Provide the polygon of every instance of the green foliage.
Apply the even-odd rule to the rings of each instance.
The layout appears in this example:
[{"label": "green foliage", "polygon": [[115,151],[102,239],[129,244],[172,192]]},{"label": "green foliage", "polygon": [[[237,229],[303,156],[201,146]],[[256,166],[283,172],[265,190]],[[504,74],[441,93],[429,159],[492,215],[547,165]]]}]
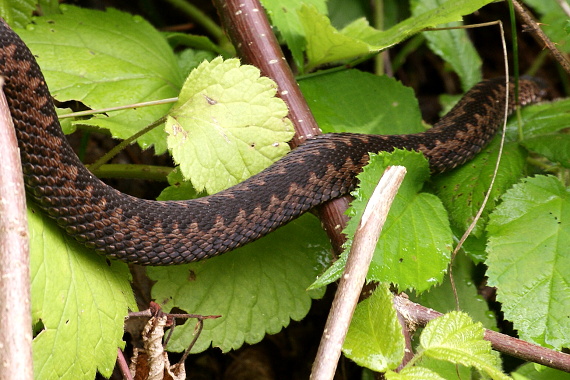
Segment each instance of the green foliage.
[{"label": "green foliage", "polygon": [[184,177],[189,178],[196,189],[200,191],[204,189],[209,193],[215,193],[245,180],[268,166],[286,154],[289,150],[287,143],[294,135],[293,126],[287,118],[288,110],[284,102],[275,96],[277,87],[273,81],[265,77],[261,77],[258,69],[252,66],[240,66],[239,60],[233,59],[224,61],[219,57],[209,63],[205,62],[191,72],[180,93],[178,101],[170,112],[165,127],[168,136],[167,143],[174,159],[179,164]]},{"label": "green foliage", "polygon": [[110,376],[115,364],[117,348],[123,346],[123,321],[128,309],[136,310],[136,305],[129,282],[130,276],[127,266],[119,262],[107,263],[104,258],[96,255],[70,238],[60,229],[50,222],[38,208],[30,206],[28,214],[30,236],[31,266],[32,317],[34,324],[41,323],[41,331],[37,332],[33,342],[34,373],[37,379],[73,379],[94,378],[96,370],[106,376]]},{"label": "green foliage", "polygon": [[322,14],[326,13],[326,0],[308,0],[304,1],[290,0],[262,0],[261,2],[266,10],[274,26],[276,26],[281,36],[289,48],[298,67],[303,67],[304,58],[303,53],[305,49],[307,35],[305,30],[302,27],[302,22],[298,13],[299,9],[306,4],[313,6]]},{"label": "green foliage", "polygon": [[310,70],[321,65],[334,62],[354,59],[362,55],[383,50],[406,39],[428,27],[434,27],[441,24],[461,20],[461,16],[472,12],[491,1],[492,0],[452,0],[441,4],[438,8],[429,10],[407,19],[385,31],[377,30],[371,27],[365,19],[358,19],[346,26],[340,31],[336,30],[330,23],[327,17],[319,13],[315,7],[304,6],[298,11],[304,28],[307,40],[307,53],[308,63],[305,70]]},{"label": "green foliage", "polygon": [[488,226],[489,238],[488,249],[489,255],[487,260],[489,284],[498,287],[498,300],[502,302],[505,317],[513,322],[521,338],[539,344],[553,347],[557,349],[570,346],[570,321],[568,317],[570,311],[570,222],[567,218],[570,213],[570,191],[561,184],[555,177],[538,176],[523,180],[505,193],[502,204],[493,212]]},{"label": "green foliage", "polygon": [[440,360],[463,365],[473,367],[485,373],[494,379],[509,379],[501,372],[499,362],[491,352],[491,343],[483,339],[484,329],[480,323],[474,323],[467,314],[453,311],[428,323],[420,337],[420,345],[415,361],[419,360],[423,355]]},{"label": "green foliage", "polygon": [[568,373],[546,367],[537,364],[531,363],[527,363],[518,368],[516,371],[511,374],[514,380],[566,380],[570,379],[570,374]]},{"label": "green foliage", "polygon": [[[462,80],[462,87],[464,91],[468,90],[474,85],[481,80],[481,59],[472,44],[470,43],[466,30],[462,29],[452,29],[450,30],[430,31],[422,33],[427,39],[430,49],[444,59],[445,62],[449,64]],[[414,0],[412,3],[412,15],[417,16],[427,12],[432,9],[436,9],[442,6],[446,2],[443,0]],[[446,27],[456,27],[462,24],[461,22],[454,22],[444,25]]]},{"label": "green foliage", "polygon": [[405,343],[401,327],[398,321],[392,302],[392,294],[386,286],[379,286],[370,297],[359,304],[356,309],[343,348],[344,355],[358,364],[378,372],[384,372],[388,370],[397,368],[403,359],[405,347]]},{"label": "green foliage", "polygon": [[[73,100],[78,101],[93,109],[121,106],[147,101],[158,100],[177,96],[182,86],[183,78],[174,53],[160,33],[139,16],[134,16],[111,9],[104,12],[89,10],[68,6],[61,6],[62,14],[34,18],[34,24],[25,29],[15,29],[36,56],[55,99],[61,102]],[[108,129],[113,137],[126,139],[164,115],[171,106],[167,105],[135,108],[75,121],[74,123]],[[167,148],[164,130],[157,128],[137,140],[142,149],[153,146],[157,154],[165,152]]]},{"label": "green foliage", "polygon": [[[169,151],[179,166],[170,175],[160,200],[197,198],[201,189],[214,192],[243,180],[285,154],[291,133],[285,105],[274,97],[277,88],[254,68],[219,58],[201,65],[202,59],[230,53],[204,36],[188,36],[177,33],[162,34],[140,17],[110,9],[103,13],[62,5],[60,14],[52,8],[30,25],[32,1],[25,8],[11,7],[3,13],[22,36],[37,57],[57,101],[74,100],[94,109],[180,96],[177,104],[126,110],[69,122],[68,130],[88,126],[103,129],[115,137],[127,138],[161,117],[169,116],[165,129],[157,128],[137,140],[143,148],[152,147],[157,154]],[[461,308],[489,327],[495,327],[485,303],[476,295],[471,258],[478,262],[487,260],[489,284],[496,287],[505,316],[525,339],[554,348],[569,347],[569,279],[568,183],[563,183],[568,166],[568,99],[525,108],[518,119],[509,121],[501,164],[489,201],[464,249],[468,255],[459,255],[453,267]],[[340,278],[347,254],[331,265],[327,243],[314,216],[305,216],[268,237],[219,258],[174,268],[149,268],[148,275],[156,282],[151,295],[168,310],[175,307],[191,313],[223,315],[220,319],[208,320],[193,352],[200,352],[213,345],[225,352],[259,340],[306,316],[312,301],[325,291],[317,288]],[[386,166],[404,162],[409,172],[388,217],[367,278],[417,292],[416,300],[446,313],[456,307],[447,271],[454,242],[467,229],[481,205],[497,160],[498,139],[466,166],[430,180],[426,161],[418,154],[403,151],[375,156],[360,177],[361,186],[354,194],[347,248],[368,196]],[[116,262],[110,263],[70,240],[36,209],[30,215],[33,254],[32,265],[33,316],[38,330],[33,344],[36,378],[93,378],[95,370],[109,376],[118,347],[122,347],[122,322],[128,308],[135,309],[126,266]],[[404,351],[388,289],[383,284],[370,299],[358,306],[344,349],[344,354],[362,366],[386,372],[386,379],[505,378],[497,358],[483,339],[483,327],[462,313],[452,312],[431,323],[423,330],[416,356],[400,373],[394,373]],[[363,18],[348,20],[346,15],[367,13],[365,2],[354,2],[357,8],[329,20],[323,1],[263,1],[281,38],[288,47],[301,74],[338,62],[353,64],[425,30],[452,22],[490,2],[486,0],[414,1],[409,16],[399,16],[405,2],[386,2],[389,29],[377,30]],[[335,68],[299,77],[300,85],[318,122],[324,131],[372,133],[416,133],[424,130],[414,92],[393,79],[352,69]],[[458,76],[465,90],[481,77],[480,61],[463,31],[432,31],[424,33],[427,44]],[[193,338],[193,323],[176,329],[168,349],[182,352]],[[547,21],[559,16],[560,11],[542,1],[530,1]],[[540,378],[527,365],[514,373],[515,378]],[[559,178],[527,175],[542,170],[557,174]]]},{"label": "green foliage", "polygon": [[423,184],[429,175],[427,160],[419,153],[396,150],[393,154],[381,153],[372,156],[369,164],[359,176],[360,185],[357,191],[353,192],[355,199],[347,213],[351,218],[344,232],[349,237],[343,254],[312,287],[322,286],[338,279],[342,273],[352,241],[353,236],[368,200],[385,168],[391,165],[403,165],[410,169],[392,205],[368,272],[367,279],[371,280],[396,284],[401,290],[414,289],[421,292],[442,281],[448,265],[452,246],[452,235],[446,212],[438,198],[431,194],[420,192]]},{"label": "green foliage", "polygon": [[[351,325],[351,330],[360,328],[360,325],[371,319],[366,333],[371,337],[384,331],[383,342],[368,337],[369,341],[379,342],[374,345],[369,344],[365,353],[371,361],[359,361],[358,363],[375,370],[379,368],[386,372],[386,378],[407,380],[418,379],[449,379],[456,378],[458,371],[457,365],[473,368],[494,379],[510,379],[500,370],[500,361],[492,352],[490,342],[483,339],[484,329],[480,323],[474,323],[467,314],[455,311],[451,312],[429,322],[424,329],[420,336],[420,343],[415,356],[398,374],[387,368],[395,368],[398,364],[391,355],[402,351],[401,344],[387,343],[399,339],[395,328],[390,332],[386,331],[386,325],[397,324],[397,319],[393,316],[387,320],[381,328],[373,325],[380,320],[384,320],[391,312],[381,311],[379,316],[371,315],[368,304],[359,305],[362,310],[357,321],[356,316]],[[391,308],[391,302],[384,302],[382,308]],[[386,289],[381,287],[375,291],[381,293],[386,293]],[[380,311],[376,308],[372,311],[375,315]],[[378,363],[383,363],[382,367],[372,366]],[[378,297],[374,295],[371,302],[375,302]],[[383,349],[391,344],[389,351]],[[381,296],[389,301],[391,297]],[[386,360],[392,365],[385,365]]]},{"label": "green foliage", "polygon": [[353,69],[318,76],[306,77],[300,81],[300,86],[313,114],[323,132],[353,132],[373,134],[401,134],[421,132],[425,130],[421,122],[421,116],[416,98],[412,90],[394,79],[384,76],[379,76]]},{"label": "green foliage", "polygon": [[[307,314],[312,298],[321,298],[325,289],[306,292],[307,288],[328,263],[328,242],[314,216],[306,215],[271,234],[270,238],[261,239],[226,255],[193,264],[167,268],[149,267],[146,273],[158,283],[153,287],[152,297],[157,300],[164,300],[165,309],[176,307],[193,314],[210,315],[223,315],[219,319],[205,321],[204,329],[192,352],[200,352],[211,346],[220,348],[224,352],[239,348],[245,343],[258,343],[267,334],[275,334],[288,325],[290,320],[300,320]],[[194,324],[188,323],[176,329],[168,349],[175,351],[184,351],[194,336]]]}]

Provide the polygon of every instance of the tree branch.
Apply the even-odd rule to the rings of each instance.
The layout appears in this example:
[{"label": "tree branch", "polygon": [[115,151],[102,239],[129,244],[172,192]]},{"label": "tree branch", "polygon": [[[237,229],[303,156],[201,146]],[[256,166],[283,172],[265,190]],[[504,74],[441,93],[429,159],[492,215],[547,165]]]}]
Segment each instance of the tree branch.
[{"label": "tree branch", "polygon": [[[259,68],[262,74],[274,80],[278,86],[278,94],[286,103],[289,109],[289,116],[295,127],[296,135],[291,144],[293,148],[304,141],[321,133],[319,128],[303,96],[272,30],[264,10],[258,0],[214,0],[214,4],[219,12],[223,25],[239,55],[244,61]],[[345,239],[341,232],[346,224],[348,218],[343,214],[348,206],[348,198],[340,198],[321,206],[318,211],[321,222],[330,239],[336,254],[340,254]]]},{"label": "tree branch", "polygon": [[[505,354],[527,361],[534,362],[549,367],[567,372],[570,372],[570,355],[537,345],[490,330],[486,330],[485,335],[485,339],[491,342],[494,349]],[[434,310],[415,303],[404,297],[400,296],[394,296],[394,302],[395,308],[401,313],[410,325],[423,327],[430,321],[442,315],[443,314]]]}]

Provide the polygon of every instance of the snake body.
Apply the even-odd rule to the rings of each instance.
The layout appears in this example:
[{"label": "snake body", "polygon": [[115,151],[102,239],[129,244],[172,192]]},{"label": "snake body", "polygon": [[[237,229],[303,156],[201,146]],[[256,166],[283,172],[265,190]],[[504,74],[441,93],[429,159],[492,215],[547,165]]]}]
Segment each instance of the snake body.
[{"label": "snake body", "polygon": [[[85,168],[68,143],[60,127],[50,94],[40,69],[30,51],[18,36],[3,21],[0,26],[0,74],[6,78],[5,91],[15,126],[20,150],[27,194],[70,235],[83,244],[107,256],[129,262],[147,265],[165,265],[186,263],[218,255],[260,238],[316,206],[351,191],[356,185],[356,176],[369,159],[369,152],[389,151],[399,148],[421,151],[428,159],[433,172],[443,172],[454,168],[470,159],[491,141],[503,119],[506,87],[504,79],[485,81],[472,88],[447,115],[431,129],[423,133],[406,135],[363,135],[343,133],[322,135],[308,141],[262,172],[239,184],[219,193],[195,200],[159,202],[140,199],[121,193],[97,179]],[[541,84],[531,79],[520,81],[520,104],[524,105],[540,100],[544,94]],[[513,110],[516,101],[511,97],[508,109]]]}]

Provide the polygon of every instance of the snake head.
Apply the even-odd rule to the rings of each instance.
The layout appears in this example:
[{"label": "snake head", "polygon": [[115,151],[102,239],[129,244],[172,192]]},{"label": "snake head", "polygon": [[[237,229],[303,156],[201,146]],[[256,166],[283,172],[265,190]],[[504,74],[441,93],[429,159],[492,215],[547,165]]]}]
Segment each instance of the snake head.
[{"label": "snake head", "polygon": [[521,106],[524,106],[530,104],[552,99],[552,95],[549,90],[549,86],[545,80],[541,78],[525,75],[520,78],[519,83],[519,101]]}]

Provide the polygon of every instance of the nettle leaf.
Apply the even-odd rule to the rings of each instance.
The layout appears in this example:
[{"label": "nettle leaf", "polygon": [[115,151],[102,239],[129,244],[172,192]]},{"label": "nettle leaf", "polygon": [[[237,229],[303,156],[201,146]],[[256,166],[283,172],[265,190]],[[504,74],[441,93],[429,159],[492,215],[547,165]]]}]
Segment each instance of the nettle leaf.
[{"label": "nettle leaf", "polygon": [[332,27],[328,18],[317,11],[314,7],[304,6],[298,11],[307,39],[307,51],[308,63],[305,70],[311,70],[318,66],[328,63],[356,58],[365,54],[382,50],[400,42],[421,31],[426,28],[455,21],[460,21],[462,16],[474,12],[493,0],[452,0],[444,3],[437,8],[407,19],[385,31],[380,31],[370,27],[366,19],[358,19],[339,31]]},{"label": "nettle leaf", "polygon": [[[489,306],[485,299],[479,293],[476,285],[473,281],[473,274],[475,267],[471,258],[461,252],[453,259],[453,275],[455,287],[452,288],[450,276],[446,276],[442,285],[435,286],[428,291],[416,296],[410,295],[410,299],[415,302],[440,312],[445,313],[455,310],[459,306],[461,310],[469,314],[474,320],[483,324],[486,328],[496,330],[497,326],[495,314],[489,310]],[[454,297],[450,296],[456,292],[459,305],[457,305]]]},{"label": "nettle leaf", "polygon": [[294,0],[262,0],[261,2],[271,20],[273,25],[276,26],[291,52],[296,64],[298,68],[303,68],[304,59],[303,52],[305,49],[305,40],[306,36],[303,31],[297,10],[305,4],[313,6],[321,13],[327,13],[327,4],[326,0],[306,0],[302,1]]},{"label": "nettle leaf", "polygon": [[551,161],[559,163],[566,168],[570,168],[570,135],[564,134],[558,135],[549,135],[539,136],[527,139],[521,142],[524,147],[532,151],[542,155]]},{"label": "nettle leaf", "polygon": [[568,346],[570,342],[570,318],[570,230],[570,192],[554,177],[539,176],[525,179],[504,194],[503,201],[491,215],[487,229],[489,234],[487,266],[488,270],[489,285],[498,287],[497,299],[501,302],[505,318],[513,322],[521,338],[542,345],[549,345],[557,349]]},{"label": "nettle leaf", "polygon": [[[238,348],[245,343],[253,344],[261,341],[266,334],[275,334],[288,325],[291,319],[300,320],[307,314],[313,298],[320,298],[325,290],[307,291],[308,287],[329,262],[330,245],[316,218],[311,215],[306,215],[263,238],[227,254],[194,264],[167,268],[149,267],[147,271],[149,277],[157,282],[152,291],[152,297],[169,309],[176,307],[195,314],[210,315],[223,315],[218,319],[205,321],[203,330],[192,352],[202,352],[211,345],[225,352]],[[169,350],[184,351],[193,338],[195,324],[190,321],[183,326],[176,327],[173,337],[168,346]]]},{"label": "nettle leaf", "polygon": [[446,380],[435,372],[423,367],[410,367],[403,369],[398,373],[391,371],[386,372],[385,376],[387,380]]},{"label": "nettle leaf", "polygon": [[404,357],[405,343],[401,326],[398,320],[392,301],[392,295],[387,286],[379,285],[371,296],[357,305],[342,350],[345,356],[360,365],[377,372],[384,372],[389,369],[397,368]]},{"label": "nettle leaf", "polygon": [[[472,160],[455,170],[435,177],[433,183],[435,191],[450,214],[451,220],[455,228],[461,232],[465,231],[473,221],[481,206],[490,184],[495,168],[499,152],[500,137],[494,139],[492,143]],[[504,147],[500,165],[490,197],[481,216],[472,232],[474,236],[479,237],[483,234],[489,213],[494,209],[501,195],[522,177],[526,158],[525,152],[515,143],[507,143]]]},{"label": "nettle leaf", "polygon": [[521,366],[514,372],[510,373],[514,380],[569,380],[569,373],[565,372],[551,368],[539,365],[535,363],[526,363]]},{"label": "nettle leaf", "polygon": [[32,15],[37,5],[37,0],[24,0],[20,1],[3,2],[0,11],[0,15],[10,26],[15,27],[23,27],[29,23],[32,17]]},{"label": "nettle leaf", "polygon": [[420,346],[418,354],[427,356],[436,359],[474,367],[490,376],[494,379],[510,379],[501,370],[497,358],[492,354],[491,347],[491,343],[483,339],[484,335],[484,329],[480,323],[474,323],[468,315],[464,313],[453,311],[429,322],[424,329],[420,337]]},{"label": "nettle leaf", "polygon": [[110,376],[114,368],[118,347],[123,347],[124,343],[122,339],[124,319],[129,309],[136,310],[136,305],[130,286],[130,274],[126,265],[118,261],[107,262],[104,257],[98,256],[70,238],[38,209],[34,205],[29,205],[28,217],[30,230],[32,311],[33,323],[41,323],[42,329],[33,340],[34,372],[37,379],[73,379],[94,378],[97,370],[106,377]]},{"label": "nettle leaf", "polygon": [[566,127],[570,124],[570,114],[567,109],[570,109],[570,99],[560,99],[560,100],[532,105],[522,108],[520,113],[521,117],[522,133],[519,133],[519,123],[518,118],[513,117],[508,119],[506,136],[508,141],[517,141],[521,140],[520,135],[524,138],[529,138],[546,134],[557,132]]},{"label": "nettle leaf", "polygon": [[452,245],[452,235],[446,212],[438,198],[431,194],[419,193],[424,181],[429,177],[428,163],[421,153],[397,150],[391,154],[383,152],[377,155],[372,154],[370,162],[359,176],[360,186],[352,195],[356,197],[347,213],[352,217],[344,231],[348,238],[343,255],[312,286],[317,287],[325,285],[339,278],[342,273],[355,231],[366,204],[385,168],[389,165],[405,165],[408,169],[408,173],[394,201],[377,245],[368,274],[366,279],[387,283],[394,283],[401,289],[413,288],[421,292],[442,281],[449,262]]},{"label": "nettle leaf", "polygon": [[[176,58],[163,36],[140,16],[135,16],[112,9],[103,12],[61,5],[62,14],[35,18],[33,26],[16,30],[37,58],[53,96],[60,102],[74,100],[79,101],[92,109],[120,106],[141,102],[176,97],[183,81]],[[74,122],[108,129],[114,137],[126,139],[164,115],[170,107],[170,104],[114,112]],[[166,151],[165,133],[158,127],[138,139],[139,145],[143,148],[154,146],[157,155]]]},{"label": "nettle leaf", "polygon": [[394,79],[386,76],[379,76],[353,69],[319,76],[309,77],[300,81],[300,86],[313,114],[318,122],[320,128],[325,132],[344,132],[348,131],[371,134],[400,134],[420,132],[426,131],[422,124],[421,115],[417,100],[412,89],[403,85]]},{"label": "nettle leaf", "polygon": [[[423,33],[427,40],[431,50],[445,60],[459,76],[464,91],[468,90],[482,79],[481,69],[482,60],[470,40],[466,30],[462,29],[453,29],[448,30],[428,31]],[[444,0],[413,0],[411,7],[413,16],[418,16],[432,9],[436,9],[444,3]],[[459,22],[455,22],[444,25],[446,27],[453,27],[463,25]]]},{"label": "nettle leaf", "polygon": [[189,178],[195,188],[199,191],[205,190],[211,194],[239,183],[262,170],[287,153],[290,149],[286,142],[292,138],[294,134],[291,122],[286,118],[288,110],[284,102],[275,96],[277,88],[276,84],[268,78],[261,77],[258,69],[249,65],[240,66],[239,60],[233,59],[224,61],[219,57],[210,62],[204,62],[189,76],[180,94],[179,99],[170,113],[166,125],[169,147],[185,178]]}]

